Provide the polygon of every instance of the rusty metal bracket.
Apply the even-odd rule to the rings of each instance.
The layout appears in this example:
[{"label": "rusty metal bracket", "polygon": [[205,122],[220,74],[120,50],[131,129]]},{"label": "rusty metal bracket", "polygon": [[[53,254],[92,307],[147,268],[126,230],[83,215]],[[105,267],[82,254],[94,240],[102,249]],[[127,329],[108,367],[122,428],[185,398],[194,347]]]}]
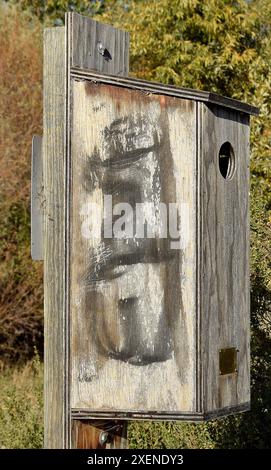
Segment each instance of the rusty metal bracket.
[{"label": "rusty metal bracket", "polygon": [[237,349],[233,347],[232,348],[228,348],[222,349],[219,350],[219,371],[220,375],[224,375],[233,374],[238,372],[237,367],[237,355],[238,349]]}]

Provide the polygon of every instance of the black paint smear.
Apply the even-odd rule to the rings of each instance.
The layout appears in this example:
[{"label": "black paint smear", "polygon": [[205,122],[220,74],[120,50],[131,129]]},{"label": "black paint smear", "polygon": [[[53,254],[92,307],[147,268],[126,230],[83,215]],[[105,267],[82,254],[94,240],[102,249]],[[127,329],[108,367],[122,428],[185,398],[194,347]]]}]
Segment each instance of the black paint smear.
[{"label": "black paint smear", "polygon": [[[180,271],[181,259],[181,250],[170,250],[170,239],[137,239],[139,246],[129,239],[127,244],[124,240],[104,239],[105,251],[104,256],[92,254],[87,271],[81,280],[85,288],[85,308],[90,314],[90,330],[97,348],[98,357],[112,358],[136,365],[145,365],[168,360],[173,352],[180,371],[182,366],[181,361],[183,357],[179,346],[182,334],[186,334],[182,329],[182,322],[180,316],[183,310],[182,304]],[[175,180],[173,172],[173,160],[170,147],[168,116],[166,110],[162,109],[159,121],[156,126],[162,132],[160,137],[152,122],[149,127],[152,132],[153,144],[145,148],[136,148],[138,138],[144,134],[148,128],[148,123],[142,120],[142,132],[134,132],[133,128],[138,126],[137,116],[129,116],[113,121],[110,126],[105,128],[104,133],[106,151],[109,158],[103,162],[97,150],[90,156],[89,162],[84,172],[85,187],[90,193],[97,184],[103,189],[104,194],[126,195],[126,188],[129,183],[134,190],[134,201],[129,197],[129,203],[135,206],[136,202],[142,202],[140,194],[140,161],[151,152],[155,154],[158,161],[159,171],[157,177],[161,187],[161,202],[176,202],[176,195]],[[139,299],[133,297],[125,299],[126,303],[118,300],[118,311],[113,311],[114,318],[108,321],[103,295],[95,289],[95,283],[102,281],[109,282],[123,274],[114,268],[121,266],[128,266],[139,263],[158,263],[166,261],[166,273],[163,280],[164,290],[164,298],[163,313],[159,322],[158,332],[153,339],[154,345],[153,352],[142,340],[137,308]],[[125,332],[125,339],[120,348],[118,325],[122,325]],[[126,324],[121,320],[125,310]],[[127,140],[122,141],[124,131]],[[114,319],[118,324],[112,324]],[[111,299],[117,304],[117,300]],[[134,165],[138,166],[136,171]]]}]

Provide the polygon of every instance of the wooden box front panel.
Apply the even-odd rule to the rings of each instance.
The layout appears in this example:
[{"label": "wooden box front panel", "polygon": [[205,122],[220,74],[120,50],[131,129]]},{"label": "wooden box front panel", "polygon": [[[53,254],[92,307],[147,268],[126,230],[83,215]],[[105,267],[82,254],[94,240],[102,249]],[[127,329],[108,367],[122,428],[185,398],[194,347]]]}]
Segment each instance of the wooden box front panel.
[{"label": "wooden box front panel", "polygon": [[[70,215],[70,276],[71,346],[71,408],[81,410],[106,411],[178,413],[195,411],[196,407],[196,211],[196,105],[193,101],[153,94],[147,94],[131,89],[79,80],[72,80]],[[179,203],[178,217],[180,232],[180,248],[172,249],[170,236],[164,237],[156,229],[153,238],[136,237],[135,203],[144,203],[146,220],[150,227],[155,227],[158,215],[147,207],[150,202],[155,209],[162,202],[169,211],[169,203]],[[111,196],[112,207],[116,212],[112,218],[113,225],[122,215],[120,203],[126,203],[133,209],[128,226],[133,228],[126,238],[108,238],[104,231],[111,224],[108,209],[104,220],[105,197]],[[119,233],[124,226],[119,222],[118,229]]]},{"label": "wooden box front panel", "polygon": [[[201,104],[202,129],[201,140],[202,147],[200,172],[201,178],[201,255],[201,298],[202,332],[201,337],[203,357],[203,407],[206,412],[243,405],[248,408],[250,398],[249,349],[250,314],[249,293],[249,131],[249,116],[238,112],[214,106],[208,106]],[[227,177],[224,166],[221,173],[219,167],[219,153],[222,146],[226,151],[230,143],[232,147],[232,166]],[[230,351],[234,349],[236,354],[236,370],[224,371],[222,362],[223,351]]]}]

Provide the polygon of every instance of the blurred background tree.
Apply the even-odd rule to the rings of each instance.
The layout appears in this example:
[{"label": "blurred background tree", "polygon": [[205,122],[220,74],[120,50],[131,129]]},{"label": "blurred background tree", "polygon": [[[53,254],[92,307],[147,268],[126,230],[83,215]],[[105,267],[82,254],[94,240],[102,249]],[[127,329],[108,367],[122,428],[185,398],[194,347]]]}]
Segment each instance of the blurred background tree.
[{"label": "blurred background tree", "polygon": [[0,95],[1,116],[0,121],[0,170],[2,178],[0,189],[0,223],[1,227],[0,252],[1,267],[0,282],[0,352],[5,362],[30,358],[36,344],[42,356],[42,264],[30,261],[29,224],[30,150],[32,134],[42,132],[42,26],[63,24],[65,10],[77,11],[131,32],[131,74],[140,78],[216,92],[257,105],[261,111],[260,116],[251,120],[251,294],[252,358],[252,411],[238,416],[199,425],[166,423],[131,423],[130,428],[130,446],[147,448],[162,447],[270,447],[271,441],[271,250],[270,242],[271,226],[271,46],[271,0],[148,0],[122,0],[86,1],[49,0],[42,2],[35,0],[11,0],[1,2],[0,37],[1,72]]},{"label": "blurred background tree", "polygon": [[104,5],[106,0],[40,0],[5,0],[9,3],[12,3],[18,6],[21,10],[26,11],[35,16],[42,22],[52,25],[59,26],[64,24],[64,20],[65,12],[72,11],[88,16],[93,16],[103,11]]}]

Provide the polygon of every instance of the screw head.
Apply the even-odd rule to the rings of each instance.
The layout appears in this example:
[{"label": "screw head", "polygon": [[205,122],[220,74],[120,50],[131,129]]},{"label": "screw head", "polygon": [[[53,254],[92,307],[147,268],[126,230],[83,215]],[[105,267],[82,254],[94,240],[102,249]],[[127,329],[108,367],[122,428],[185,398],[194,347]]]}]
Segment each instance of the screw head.
[{"label": "screw head", "polygon": [[108,441],[109,435],[109,433],[105,431],[102,431],[99,436],[99,442],[101,445],[105,445]]},{"label": "screw head", "polygon": [[105,53],[105,48],[101,42],[99,41],[98,40],[97,47],[98,53],[102,55],[103,57]]}]

